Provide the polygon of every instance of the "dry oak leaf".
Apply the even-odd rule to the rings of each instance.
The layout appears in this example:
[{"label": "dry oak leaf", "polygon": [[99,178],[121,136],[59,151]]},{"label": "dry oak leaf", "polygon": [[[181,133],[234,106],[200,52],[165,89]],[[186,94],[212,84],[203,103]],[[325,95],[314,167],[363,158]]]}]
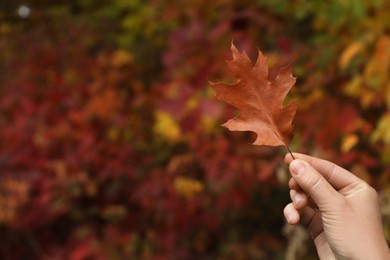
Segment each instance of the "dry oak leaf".
[{"label": "dry oak leaf", "polygon": [[260,50],[259,51],[257,62],[254,66],[245,52],[239,53],[236,47],[232,44],[231,48],[233,59],[226,61],[230,69],[238,80],[233,84],[216,83],[210,82],[211,87],[216,91],[216,98],[229,104],[239,109],[241,114],[222,125],[232,131],[253,131],[258,135],[253,145],[287,146],[291,139],[293,130],[292,121],[297,109],[297,103],[293,103],[285,107],[282,104],[288,92],[296,82],[296,78],[292,76],[292,71],[291,66],[281,68],[276,78],[273,82],[268,81],[268,67],[266,58]]}]

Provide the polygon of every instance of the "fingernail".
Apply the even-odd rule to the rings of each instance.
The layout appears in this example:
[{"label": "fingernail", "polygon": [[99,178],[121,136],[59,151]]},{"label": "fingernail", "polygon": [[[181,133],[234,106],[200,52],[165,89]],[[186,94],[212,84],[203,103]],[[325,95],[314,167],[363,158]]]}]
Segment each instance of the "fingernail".
[{"label": "fingernail", "polygon": [[303,199],[301,194],[297,193],[294,195],[294,199],[295,205],[298,205],[302,199]]},{"label": "fingernail", "polygon": [[303,173],[306,167],[306,166],[302,161],[298,160],[293,160],[290,164],[290,169],[293,174],[297,175]]},{"label": "fingernail", "polygon": [[292,217],[291,213],[287,213],[286,216],[285,216],[288,223],[292,223],[293,221],[293,215]]},{"label": "fingernail", "polygon": [[297,219],[296,214],[295,214],[292,212],[287,212],[286,217],[287,222],[291,224],[297,222]]}]

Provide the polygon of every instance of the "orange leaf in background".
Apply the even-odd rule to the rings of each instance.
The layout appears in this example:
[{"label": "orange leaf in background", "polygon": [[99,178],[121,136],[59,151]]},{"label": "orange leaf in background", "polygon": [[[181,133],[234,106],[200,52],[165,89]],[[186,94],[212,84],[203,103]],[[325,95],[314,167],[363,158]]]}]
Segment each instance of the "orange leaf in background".
[{"label": "orange leaf in background", "polygon": [[210,82],[211,86],[216,92],[217,99],[221,100],[239,109],[241,114],[222,125],[232,131],[253,131],[258,135],[253,145],[287,146],[292,137],[292,121],[297,109],[296,103],[283,107],[282,103],[291,87],[295,84],[296,78],[292,76],[292,72],[291,66],[283,67],[274,81],[268,81],[268,67],[266,58],[260,50],[259,51],[257,62],[254,66],[245,52],[239,53],[236,47],[232,44],[231,48],[233,59],[227,62],[230,69],[238,80],[235,84],[214,83]]}]

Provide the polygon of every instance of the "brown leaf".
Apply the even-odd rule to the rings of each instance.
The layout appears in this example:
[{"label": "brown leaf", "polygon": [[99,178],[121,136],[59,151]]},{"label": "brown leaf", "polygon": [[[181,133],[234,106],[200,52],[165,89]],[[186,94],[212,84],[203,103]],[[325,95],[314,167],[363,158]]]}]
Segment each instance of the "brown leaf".
[{"label": "brown leaf", "polygon": [[241,114],[222,125],[232,131],[253,131],[258,135],[253,145],[263,145],[278,146],[283,145],[287,146],[292,137],[292,121],[297,109],[297,104],[293,103],[285,107],[281,106],[288,92],[295,83],[296,78],[292,76],[292,71],[291,66],[281,68],[278,75],[274,81],[268,81],[268,67],[266,58],[260,50],[256,64],[253,66],[251,61],[245,52],[239,53],[233,42],[231,48],[233,59],[227,62],[230,69],[238,80],[235,84],[214,83],[210,82],[211,86],[216,92],[217,99],[221,100],[239,109]]}]

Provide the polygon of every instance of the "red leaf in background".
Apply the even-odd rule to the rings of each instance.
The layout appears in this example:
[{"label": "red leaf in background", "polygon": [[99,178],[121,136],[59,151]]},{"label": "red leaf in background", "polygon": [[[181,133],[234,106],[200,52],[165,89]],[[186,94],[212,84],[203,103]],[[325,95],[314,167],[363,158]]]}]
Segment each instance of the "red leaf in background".
[{"label": "red leaf in background", "polygon": [[254,66],[245,52],[240,54],[233,43],[231,47],[233,60],[226,62],[238,80],[235,84],[230,85],[222,83],[210,83],[212,88],[216,91],[216,95],[217,99],[221,100],[239,109],[241,114],[222,125],[233,131],[252,131],[257,134],[257,138],[253,144],[258,145],[263,145],[278,146],[282,145],[287,146],[292,137],[292,121],[298,105],[294,103],[282,108],[283,101],[288,92],[294,84],[296,80],[292,75],[290,66],[281,69],[279,74],[273,82],[268,81],[268,68],[265,56],[259,50],[258,60]]}]

